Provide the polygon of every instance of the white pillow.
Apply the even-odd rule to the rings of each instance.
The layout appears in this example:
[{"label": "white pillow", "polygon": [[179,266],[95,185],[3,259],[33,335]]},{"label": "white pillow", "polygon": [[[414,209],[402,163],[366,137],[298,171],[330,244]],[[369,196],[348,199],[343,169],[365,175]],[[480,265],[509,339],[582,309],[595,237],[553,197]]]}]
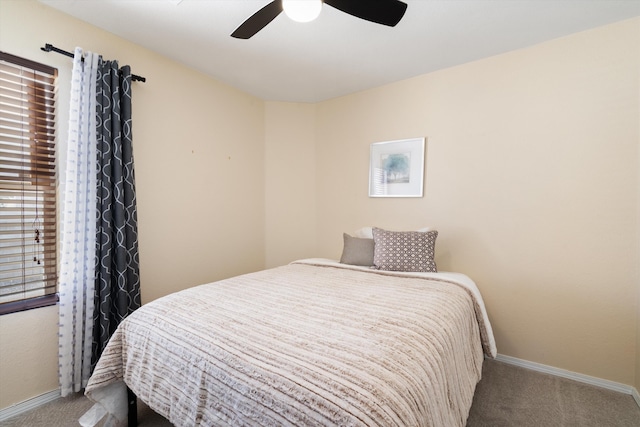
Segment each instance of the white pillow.
[{"label": "white pillow", "polygon": [[354,237],[362,238],[366,238],[373,239],[373,228],[371,227],[364,227],[354,232]]},{"label": "white pillow", "polygon": [[[363,227],[356,231],[353,235],[355,237],[362,238],[366,238],[373,239],[373,227]],[[414,231],[422,232],[426,232],[434,229],[431,227],[425,227]]]}]

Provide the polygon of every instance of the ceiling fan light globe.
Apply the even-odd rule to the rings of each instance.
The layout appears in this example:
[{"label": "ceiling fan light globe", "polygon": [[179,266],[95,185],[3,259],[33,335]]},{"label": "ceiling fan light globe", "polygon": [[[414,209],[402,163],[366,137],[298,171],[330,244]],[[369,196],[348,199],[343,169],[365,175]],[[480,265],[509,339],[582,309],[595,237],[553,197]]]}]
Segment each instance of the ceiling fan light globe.
[{"label": "ceiling fan light globe", "polygon": [[283,0],[282,4],[285,14],[291,19],[297,22],[308,22],[312,21],[318,17],[322,8],[322,0]]}]

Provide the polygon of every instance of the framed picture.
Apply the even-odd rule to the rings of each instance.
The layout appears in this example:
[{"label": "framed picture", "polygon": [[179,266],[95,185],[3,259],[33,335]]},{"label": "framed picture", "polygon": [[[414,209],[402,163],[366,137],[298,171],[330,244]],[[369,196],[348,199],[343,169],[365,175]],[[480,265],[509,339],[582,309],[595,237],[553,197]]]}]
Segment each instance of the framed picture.
[{"label": "framed picture", "polygon": [[423,186],[425,151],[425,138],[413,138],[402,140],[373,143],[370,149],[369,197],[423,197]]}]

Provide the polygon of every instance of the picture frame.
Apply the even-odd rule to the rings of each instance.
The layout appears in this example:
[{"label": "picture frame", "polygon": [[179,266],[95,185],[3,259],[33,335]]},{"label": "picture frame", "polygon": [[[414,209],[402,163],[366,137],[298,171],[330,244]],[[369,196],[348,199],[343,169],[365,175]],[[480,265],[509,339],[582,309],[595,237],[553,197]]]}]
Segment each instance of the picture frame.
[{"label": "picture frame", "polygon": [[369,191],[369,197],[423,197],[423,189],[426,137],[373,143],[370,148]]}]

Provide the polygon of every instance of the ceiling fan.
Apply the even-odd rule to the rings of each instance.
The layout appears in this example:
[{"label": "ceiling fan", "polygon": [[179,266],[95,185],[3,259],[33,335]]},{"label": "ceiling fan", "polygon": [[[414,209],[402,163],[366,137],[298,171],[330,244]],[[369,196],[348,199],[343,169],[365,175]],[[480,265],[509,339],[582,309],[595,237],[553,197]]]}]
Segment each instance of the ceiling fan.
[{"label": "ceiling fan", "polygon": [[[351,15],[368,21],[393,27],[401,20],[407,8],[407,4],[398,0],[377,0],[373,1],[353,0],[316,0],[317,9],[315,17],[319,13],[322,3],[329,5]],[[311,3],[306,1],[301,1],[273,0],[255,13],[242,23],[230,36],[241,39],[248,39],[254,35],[262,29],[280,14],[284,9],[287,14],[287,3],[294,4]]]}]

